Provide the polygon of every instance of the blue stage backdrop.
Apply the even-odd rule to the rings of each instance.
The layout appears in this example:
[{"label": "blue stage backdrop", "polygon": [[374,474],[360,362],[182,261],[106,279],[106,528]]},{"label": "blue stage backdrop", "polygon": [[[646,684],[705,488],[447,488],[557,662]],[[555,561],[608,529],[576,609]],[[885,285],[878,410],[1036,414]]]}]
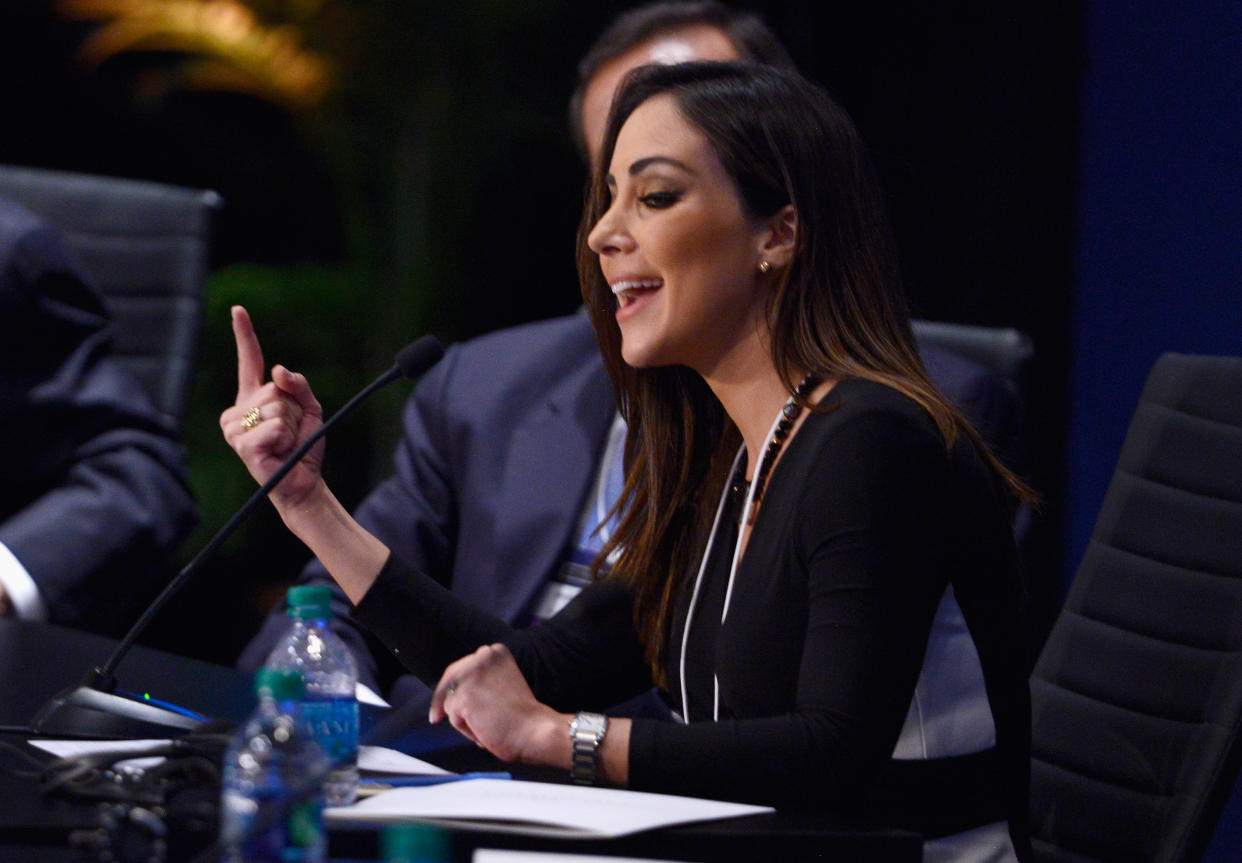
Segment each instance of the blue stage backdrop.
[{"label": "blue stage backdrop", "polygon": [[1072,326],[1068,560],[1072,569],[1080,561],[1148,369],[1162,351],[1242,355],[1242,4],[1229,0],[1188,4],[1105,2],[1087,5],[1078,231],[1077,290]]}]

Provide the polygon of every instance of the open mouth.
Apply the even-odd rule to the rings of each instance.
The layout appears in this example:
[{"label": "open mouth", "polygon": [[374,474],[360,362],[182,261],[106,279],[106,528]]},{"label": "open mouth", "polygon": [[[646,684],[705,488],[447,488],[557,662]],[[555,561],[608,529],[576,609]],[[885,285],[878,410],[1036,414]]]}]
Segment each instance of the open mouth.
[{"label": "open mouth", "polygon": [[614,283],[610,286],[618,301],[619,308],[624,308],[631,304],[641,297],[662,288],[664,282],[660,279],[640,279],[638,280],[624,280]]}]

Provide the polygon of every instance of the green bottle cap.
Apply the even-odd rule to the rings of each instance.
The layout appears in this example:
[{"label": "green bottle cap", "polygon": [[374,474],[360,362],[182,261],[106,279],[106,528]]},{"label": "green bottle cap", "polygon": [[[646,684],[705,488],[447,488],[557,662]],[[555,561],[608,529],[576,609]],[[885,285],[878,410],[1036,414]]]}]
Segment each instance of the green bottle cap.
[{"label": "green bottle cap", "polygon": [[278,701],[300,700],[305,694],[305,683],[302,674],[297,671],[265,667],[258,670],[254,676],[254,690],[257,697],[269,696]]},{"label": "green bottle cap", "polygon": [[429,824],[408,823],[384,826],[380,838],[381,860],[385,863],[442,863],[449,860],[449,837],[443,829]]},{"label": "green bottle cap", "polygon": [[287,615],[294,618],[307,619],[325,618],[331,616],[331,603],[332,595],[329,587],[318,585],[300,585],[288,589],[286,598],[288,607]]}]

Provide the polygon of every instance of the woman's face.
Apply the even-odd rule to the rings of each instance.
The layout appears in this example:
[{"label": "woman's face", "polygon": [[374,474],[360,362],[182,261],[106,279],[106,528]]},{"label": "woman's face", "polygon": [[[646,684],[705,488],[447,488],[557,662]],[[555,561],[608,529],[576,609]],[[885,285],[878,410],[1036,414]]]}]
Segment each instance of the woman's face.
[{"label": "woman's face", "polygon": [[724,371],[720,366],[761,346],[762,302],[758,273],[765,233],[763,221],[746,218],[736,188],[705,136],[683,119],[671,94],[659,94],[636,108],[620,129],[607,180],[612,197],[608,208],[589,235],[588,245],[599,257],[603,274],[618,300],[616,319],[622,334],[622,358],[633,367],[686,365],[707,376]]}]

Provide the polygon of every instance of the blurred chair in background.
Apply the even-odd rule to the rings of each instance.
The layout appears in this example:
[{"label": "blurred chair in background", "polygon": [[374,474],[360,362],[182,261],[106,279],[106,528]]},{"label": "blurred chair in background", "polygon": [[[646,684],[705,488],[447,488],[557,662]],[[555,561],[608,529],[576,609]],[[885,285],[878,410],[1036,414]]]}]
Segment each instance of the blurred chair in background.
[{"label": "blurred chair in background", "polygon": [[113,633],[122,631],[155,589],[173,570],[176,549],[196,521],[179,435],[202,318],[202,289],[216,195],[140,182],[0,166],[0,613]]},{"label": "blurred chair in background", "polygon": [[[953,377],[938,367],[947,361],[945,355],[973,363],[976,369],[970,379],[975,382],[975,391],[958,395],[959,405],[979,406],[970,415],[984,438],[996,449],[998,457],[1010,468],[1024,476],[1029,466],[1023,413],[1028,401],[1027,374],[1034,355],[1034,344],[1027,335],[1013,328],[988,327],[914,319],[911,326],[929,373],[935,382]],[[979,400],[989,398],[1009,398],[1010,405],[979,405]],[[986,370],[992,377],[984,387],[978,368]]]},{"label": "blurred chair in background", "polygon": [[[1028,335],[1014,328],[981,326],[915,319],[910,323],[928,372],[934,382],[961,380],[964,391],[945,392],[966,410],[977,429],[1005,465],[1031,482],[1032,459],[1025,414],[1030,402],[1028,375],[1034,356],[1034,343]],[[1025,646],[1028,668],[1033,665],[1056,610],[1061,594],[1043,562],[1048,534],[1038,526],[1031,506],[1022,503],[1014,515],[1014,527],[1024,585]]]},{"label": "blurred chair in background", "polygon": [[1088,549],[1031,679],[1033,711],[1032,827],[1037,861],[1194,861],[1200,858],[1237,777],[1242,750],[1242,358],[1164,354],[1153,367],[1133,416]]},{"label": "blurred chair in background", "polygon": [[113,320],[113,358],[130,371],[147,390],[158,410],[179,428],[183,418],[201,332],[203,313],[203,285],[208,268],[212,227],[222,199],[215,193],[135,180],[6,166],[0,166],[0,196],[18,203],[58,228],[103,295]]},{"label": "blurred chair in background", "polygon": [[956,353],[981,365],[1021,386],[1028,366],[1034,354],[1034,345],[1029,336],[1013,328],[989,327],[914,319],[911,323],[914,334],[920,345],[933,345]]}]

